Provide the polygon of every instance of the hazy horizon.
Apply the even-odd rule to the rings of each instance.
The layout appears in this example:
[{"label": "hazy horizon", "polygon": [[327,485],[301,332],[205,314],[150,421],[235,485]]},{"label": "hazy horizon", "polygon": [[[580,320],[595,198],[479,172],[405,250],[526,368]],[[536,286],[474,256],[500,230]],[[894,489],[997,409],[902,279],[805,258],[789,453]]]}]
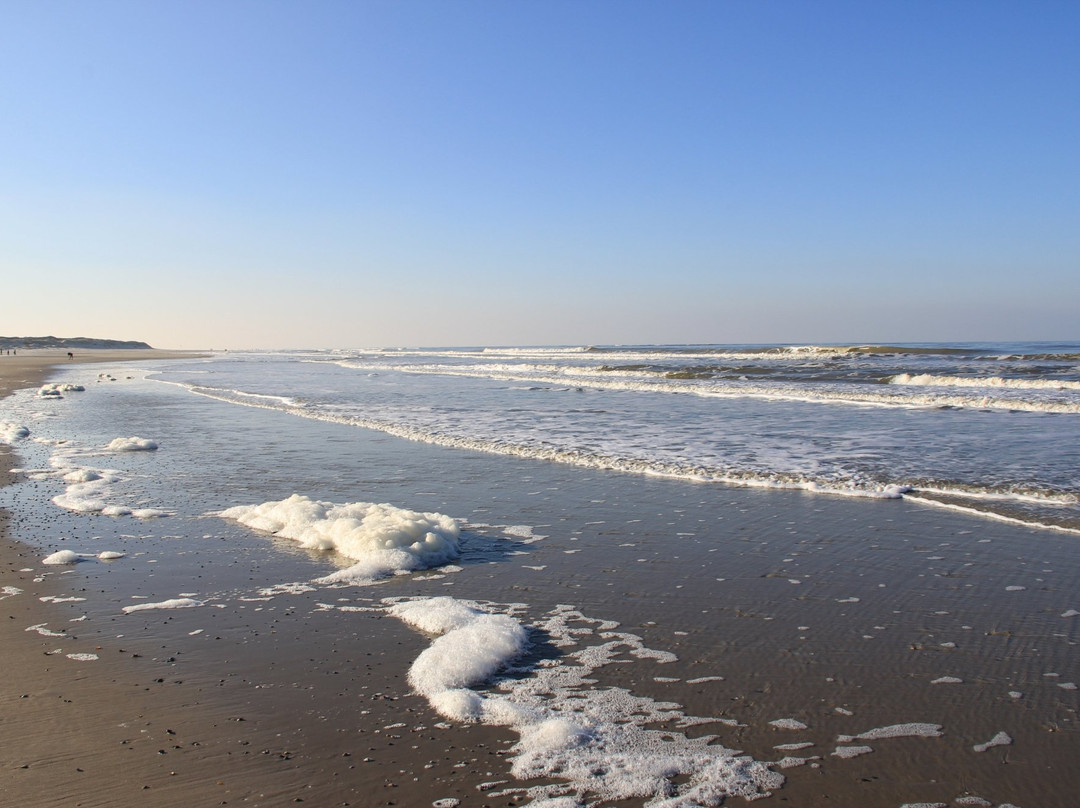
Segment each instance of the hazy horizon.
[{"label": "hazy horizon", "polygon": [[0,266],[5,300],[3,331],[12,334],[77,334],[193,349],[450,345],[791,344],[1080,340],[1080,107],[1074,89],[1080,77],[1080,7],[1073,4],[628,2],[552,3],[421,2],[61,2],[7,4],[0,62],[0,185]]}]

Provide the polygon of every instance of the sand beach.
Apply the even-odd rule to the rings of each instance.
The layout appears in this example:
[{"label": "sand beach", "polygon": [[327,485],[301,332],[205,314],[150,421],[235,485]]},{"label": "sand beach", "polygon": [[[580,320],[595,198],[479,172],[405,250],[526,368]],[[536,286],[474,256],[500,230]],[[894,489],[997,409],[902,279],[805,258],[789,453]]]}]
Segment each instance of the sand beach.
[{"label": "sand beach", "polygon": [[[336,424],[304,423],[312,447],[344,442],[343,455],[364,459],[352,473],[379,499],[461,518],[462,558],[451,568],[389,578],[374,586],[313,584],[342,563],[217,518],[191,533],[168,517],[135,523],[30,505],[5,515],[0,571],[5,681],[0,697],[0,784],[7,801],[22,806],[326,805],[470,806],[543,804],[538,787],[561,782],[558,775],[521,779],[524,737],[510,726],[449,720],[409,679],[410,668],[435,641],[398,618],[386,601],[441,596],[494,605],[529,629],[529,648],[501,689],[526,703],[518,689],[572,657],[593,684],[552,691],[618,726],[618,705],[589,700],[617,693],[645,730],[683,750],[704,735],[783,776],[765,803],[797,806],[1012,805],[1029,808],[1070,805],[1077,786],[1077,579],[1076,536],[980,519],[902,500],[872,501],[789,491],[713,486],[423,445]],[[42,384],[67,356],[17,356],[0,360],[1,393]],[[42,559],[61,550],[125,550],[118,560],[48,567]],[[305,481],[283,470],[281,478],[251,482],[251,493],[305,493]],[[282,429],[289,415],[244,409],[261,435]],[[579,793],[589,805],[644,805],[648,798],[617,799]],[[131,609],[186,597],[199,608]],[[594,662],[605,641],[622,643],[613,660]],[[76,362],[145,358],[122,354],[76,356]],[[17,459],[0,445],[3,481]],[[27,497],[50,483],[27,480]],[[692,778],[673,774],[673,790]]]}]

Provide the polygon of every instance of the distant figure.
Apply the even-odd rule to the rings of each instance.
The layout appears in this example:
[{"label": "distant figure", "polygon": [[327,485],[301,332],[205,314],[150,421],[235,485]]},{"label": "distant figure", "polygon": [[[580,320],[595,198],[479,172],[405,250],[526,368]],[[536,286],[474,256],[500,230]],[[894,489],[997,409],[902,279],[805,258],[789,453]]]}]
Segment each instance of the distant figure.
[{"label": "distant figure", "polygon": [[73,359],[73,353],[69,351],[67,354],[67,355],[69,359]]}]

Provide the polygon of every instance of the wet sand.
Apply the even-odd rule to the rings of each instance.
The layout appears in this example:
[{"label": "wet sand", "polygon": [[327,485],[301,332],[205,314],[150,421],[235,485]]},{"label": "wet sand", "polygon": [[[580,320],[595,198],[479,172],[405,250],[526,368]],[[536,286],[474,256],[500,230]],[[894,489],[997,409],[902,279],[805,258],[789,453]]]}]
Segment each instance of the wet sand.
[{"label": "wet sand", "polygon": [[[212,649],[206,654],[184,633],[171,630],[173,615],[153,611],[139,621],[143,630],[118,639],[113,628],[68,622],[83,615],[80,602],[46,603],[41,598],[85,595],[85,581],[69,589],[41,563],[41,550],[6,538],[11,515],[0,509],[0,585],[21,590],[16,596],[0,591],[0,642],[4,683],[0,693],[0,790],[6,804],[35,808],[49,806],[172,808],[178,805],[429,805],[434,799],[456,797],[476,805],[476,783],[491,780],[502,767],[489,762],[509,739],[484,728],[430,728],[439,718],[383,730],[427,709],[424,699],[409,694],[403,672],[426,642],[393,619],[369,619],[363,631],[362,650],[352,650],[357,634],[334,637],[336,628],[299,608],[285,626],[254,629],[244,613],[232,613],[217,626]],[[53,366],[71,363],[62,352],[26,352],[0,361],[0,400],[13,390],[44,384]],[[192,357],[192,353],[156,351],[82,351],[75,362],[101,362]],[[14,461],[8,446],[0,444],[0,484],[7,484]],[[98,659],[79,662],[67,654],[93,654]],[[29,626],[62,633],[62,637],[43,636]],[[322,653],[330,665],[309,662]],[[311,644],[311,654],[294,652]]]},{"label": "wet sand", "polygon": [[[1069,806],[1080,780],[1073,767],[1080,745],[1076,721],[1077,642],[1078,572],[1074,537],[983,521],[906,502],[865,502],[797,493],[708,487],[477,456],[409,444],[436,481],[457,470],[453,498],[414,504],[470,519],[465,546],[486,547],[462,572],[442,582],[453,597],[529,602],[537,612],[567,602],[598,618],[616,617],[650,646],[678,654],[678,663],[633,662],[601,671],[600,686],[624,686],[639,695],[677,700],[689,715],[731,718],[741,726],[701,729],[763,761],[805,757],[768,801],[798,806],[1017,805],[1026,808]],[[0,756],[4,795],[18,805],[424,805],[452,798],[467,806],[523,804],[520,794],[498,794],[514,784],[507,759],[516,738],[508,729],[448,725],[404,681],[408,666],[430,641],[380,611],[342,613],[385,596],[430,595],[434,584],[410,576],[368,589],[343,588],[258,599],[255,592],[305,568],[308,580],[325,572],[325,559],[283,551],[275,557],[237,555],[231,569],[194,555],[160,567],[151,581],[137,564],[42,568],[46,548],[5,541],[0,547],[0,584],[24,590],[0,601],[5,653]],[[158,599],[175,596],[205,574],[198,587],[234,594],[212,608],[121,614],[121,591]],[[515,561],[481,523],[516,524],[530,512],[548,537]],[[79,538],[78,519],[53,509],[17,516],[22,533]],[[942,725],[942,736],[839,741],[840,737],[909,721]],[[837,747],[864,744],[875,751],[850,759],[833,756]],[[1004,730],[1013,743],[974,751]],[[786,717],[808,725],[803,730],[769,724]],[[411,480],[391,500],[417,496]],[[26,630],[43,623],[61,638]],[[47,595],[88,600],[42,603]],[[775,748],[793,743],[813,745],[794,752]],[[83,653],[99,657],[84,663],[66,655]]]}]

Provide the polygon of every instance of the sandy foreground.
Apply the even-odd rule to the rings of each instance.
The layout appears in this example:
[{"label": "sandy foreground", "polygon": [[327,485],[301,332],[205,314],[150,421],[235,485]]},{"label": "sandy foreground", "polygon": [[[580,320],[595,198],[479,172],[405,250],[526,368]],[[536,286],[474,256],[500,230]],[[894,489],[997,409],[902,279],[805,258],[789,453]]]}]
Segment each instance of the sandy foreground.
[{"label": "sandy foreground", "polygon": [[[175,649],[114,640],[105,646],[93,640],[76,651],[98,656],[93,665],[75,664],[66,655],[79,639],[79,630],[70,630],[62,654],[55,639],[27,630],[26,626],[63,624],[76,611],[40,600],[66,591],[52,577],[38,578],[40,551],[6,539],[7,514],[0,510],[0,581],[22,591],[16,596],[0,594],[0,647],[4,648],[0,691],[0,788],[5,806],[202,806],[240,804],[389,805],[431,804],[393,797],[401,776],[393,741],[373,744],[316,735],[310,742],[299,728],[283,736],[273,705],[249,703],[250,682],[237,676],[177,675]],[[37,386],[47,380],[51,366],[71,362],[62,351],[29,351],[0,359],[0,397],[15,389]],[[399,707],[387,693],[403,690],[401,681],[368,688],[375,694],[366,706],[372,727],[393,723]],[[192,357],[191,352],[137,351],[78,351],[74,362],[105,362]],[[386,639],[382,648],[369,637],[367,655],[393,653],[400,638]],[[0,483],[6,483],[13,462],[7,446],[0,446]],[[429,737],[425,754],[446,757],[445,735],[433,745]],[[296,626],[291,642],[300,642],[306,627]],[[352,670],[353,678],[378,678],[374,673]],[[342,713],[353,714],[356,706],[342,702]],[[263,653],[277,654],[278,638]],[[338,720],[352,723],[348,714]]]},{"label": "sandy foreground", "polygon": [[[6,538],[10,515],[0,509],[0,585],[22,591],[0,590],[0,672],[0,803],[27,808],[51,806],[168,808],[228,805],[422,806],[457,797],[463,805],[494,805],[479,795],[475,784],[492,780],[502,767],[489,762],[511,739],[482,727],[433,729],[416,722],[403,730],[402,714],[430,713],[423,698],[409,695],[403,672],[427,642],[395,620],[378,620],[364,629],[363,651],[351,651],[357,636],[342,636],[343,657],[320,666],[300,650],[321,629],[308,618],[253,638],[249,625],[224,626],[213,659],[184,666],[185,649],[139,640],[81,638],[77,627],[66,629],[63,644],[26,627],[59,626],[79,613],[77,604],[46,603],[40,599],[71,594],[55,577],[39,575],[41,551]],[[27,351],[0,357],[0,395],[47,382],[52,367],[73,362],[61,351]],[[77,351],[74,363],[197,357],[190,351]],[[6,484],[14,461],[8,446],[0,445],[0,485]],[[174,617],[151,612],[146,623],[170,624]],[[333,684],[317,688],[296,678],[311,675]],[[94,662],[80,664],[66,654],[93,654]],[[243,657],[243,667],[229,668],[232,655]],[[325,634],[337,630],[328,617]]]},{"label": "sandy foreground", "polygon": [[[480,600],[572,603],[604,619],[617,610],[626,628],[679,655],[679,677],[713,679],[679,692],[688,715],[731,716],[741,724],[722,733],[722,742],[768,762],[781,758],[789,742],[811,740],[815,762],[783,771],[788,782],[762,804],[844,808],[978,805],[1065,808],[1080,784],[1073,766],[1080,744],[1076,721],[1077,642],[1075,537],[1020,529],[902,502],[876,503],[744,489],[709,490],[658,480],[611,477],[559,466],[483,458],[467,473],[458,454],[408,445],[434,479],[475,474],[475,489],[463,481],[450,513],[463,514],[494,489],[505,490],[507,520],[531,509],[589,527],[571,544],[537,544],[520,564],[477,562],[446,593]],[[232,598],[227,607],[121,614],[114,591],[120,567],[44,572],[43,549],[0,536],[0,671],[0,803],[23,806],[399,805],[513,806],[529,802],[522,794],[497,794],[516,785],[508,769],[517,737],[507,729],[447,724],[408,686],[405,673],[430,640],[380,612],[335,614],[341,602],[358,603],[392,591],[323,590],[263,604]],[[931,721],[945,726],[941,738],[909,737],[867,741],[876,751],[841,761],[831,755],[839,737],[905,721]],[[663,700],[673,667],[639,661],[607,671],[604,683]],[[41,384],[65,355],[0,356],[0,393]],[[192,568],[160,564],[154,578],[125,579],[130,589],[158,599],[185,590]],[[671,518],[696,523],[723,513],[724,546],[686,540],[673,555]],[[230,582],[299,580],[278,575],[276,554],[258,555],[258,566],[239,555]],[[23,534],[56,537],[57,508],[0,518]],[[77,353],[76,361],[167,358],[170,353],[134,352]],[[622,496],[657,519],[617,528]],[[546,506],[522,495],[549,485],[564,491]],[[769,723],[796,714],[812,725],[800,734]],[[84,620],[83,596],[116,605]],[[403,580],[393,594],[431,594],[432,586]],[[0,484],[8,479],[13,458],[0,445]],[[1014,742],[973,752],[1005,729]],[[518,478],[525,466],[534,478],[523,488]],[[549,592],[534,585],[543,566]]]}]

